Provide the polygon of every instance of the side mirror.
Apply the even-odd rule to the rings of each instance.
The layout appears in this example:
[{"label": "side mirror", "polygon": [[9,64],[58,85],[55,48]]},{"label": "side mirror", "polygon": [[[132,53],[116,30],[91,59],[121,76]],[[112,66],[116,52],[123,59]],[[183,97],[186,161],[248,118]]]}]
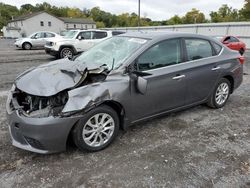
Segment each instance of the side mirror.
[{"label": "side mirror", "polygon": [[83,40],[85,38],[81,36],[76,37],[79,39],[77,40]]},{"label": "side mirror", "polygon": [[147,80],[142,77],[138,76],[137,80],[136,87],[139,92],[144,95],[147,91]]}]

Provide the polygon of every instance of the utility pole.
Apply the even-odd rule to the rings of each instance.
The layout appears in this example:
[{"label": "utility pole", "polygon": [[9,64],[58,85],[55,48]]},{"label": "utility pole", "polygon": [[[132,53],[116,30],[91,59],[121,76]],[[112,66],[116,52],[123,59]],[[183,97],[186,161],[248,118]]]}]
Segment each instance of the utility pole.
[{"label": "utility pole", "polygon": [[138,27],[140,27],[140,0],[138,0]]}]

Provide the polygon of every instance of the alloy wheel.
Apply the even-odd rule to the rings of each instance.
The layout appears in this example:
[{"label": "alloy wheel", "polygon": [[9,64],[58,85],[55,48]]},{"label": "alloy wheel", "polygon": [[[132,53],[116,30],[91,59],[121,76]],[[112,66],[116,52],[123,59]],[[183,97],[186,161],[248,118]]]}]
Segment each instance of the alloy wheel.
[{"label": "alloy wheel", "polygon": [[91,117],[85,124],[82,131],[82,137],[86,144],[92,147],[98,147],[103,145],[109,141],[112,136],[114,132],[115,126],[115,122],[113,118],[109,114],[105,113],[98,113]]},{"label": "alloy wheel", "polygon": [[215,100],[218,105],[221,105],[226,102],[227,99],[229,94],[229,85],[227,83],[223,82],[224,83],[221,83],[218,87],[216,91],[215,98]]}]

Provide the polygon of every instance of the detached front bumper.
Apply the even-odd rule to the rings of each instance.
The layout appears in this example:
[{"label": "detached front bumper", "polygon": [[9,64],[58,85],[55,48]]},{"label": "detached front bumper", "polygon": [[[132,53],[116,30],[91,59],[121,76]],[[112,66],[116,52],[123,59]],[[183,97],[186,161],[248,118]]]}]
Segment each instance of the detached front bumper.
[{"label": "detached front bumper", "polygon": [[12,144],[17,147],[22,149],[27,150],[38,153],[45,154],[58,152],[66,150],[66,144],[70,131],[74,124],[78,121],[80,117],[57,118],[53,117],[41,118],[31,118],[20,115],[19,110],[15,110],[11,111],[11,109],[7,107],[7,117],[9,124],[9,129],[12,140]]}]

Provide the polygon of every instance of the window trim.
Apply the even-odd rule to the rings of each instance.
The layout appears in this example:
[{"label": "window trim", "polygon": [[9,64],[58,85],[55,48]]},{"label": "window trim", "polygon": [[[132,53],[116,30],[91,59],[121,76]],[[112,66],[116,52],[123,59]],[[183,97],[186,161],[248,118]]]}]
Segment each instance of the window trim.
[{"label": "window trim", "polygon": [[[182,37],[183,44],[185,57],[185,61],[183,63],[191,61],[197,61],[195,60],[188,60],[188,54],[186,46],[185,40],[190,39],[207,41],[210,45],[212,52],[212,56],[209,57],[213,57],[217,56],[216,51],[214,48],[214,47],[209,39],[200,38],[196,37]],[[196,60],[201,60],[206,58],[210,58],[208,57],[203,58],[198,59]],[[223,48],[222,45],[221,47]]]},{"label": "window trim", "polygon": [[[153,71],[162,69],[172,67],[183,65],[184,65],[196,62],[201,60],[205,60],[213,58],[220,56],[223,52],[225,48],[224,46],[221,46],[222,48],[219,54],[217,54],[217,55],[204,58],[195,60],[187,61],[185,61],[181,63],[176,64],[163,67],[161,67],[157,68],[144,71],[141,72],[153,72]],[[188,38],[190,37],[180,37],[180,39],[184,42],[186,42],[182,39],[186,38]],[[202,39],[204,38],[196,38],[198,39]],[[187,47],[183,46],[181,47],[185,48]],[[131,63],[131,65],[134,65],[134,63]],[[195,38],[196,37],[191,37],[191,38]],[[137,60],[137,59],[139,56],[135,59]],[[207,40],[207,39],[203,39],[205,40]],[[144,53],[146,51],[145,49]]]},{"label": "window trim", "polygon": [[[179,40],[180,48],[180,58],[181,62],[176,64],[164,66],[165,67],[160,67],[152,69],[147,70],[143,70],[140,72],[144,72],[151,71],[164,68],[172,66],[177,65],[184,63],[183,50],[183,45],[181,41],[182,37],[177,37],[175,38],[171,38],[160,41],[157,42],[145,49],[130,65],[134,67],[140,57],[151,48],[152,48],[160,43],[165,42],[171,40]],[[138,71],[140,71],[139,69]]]}]

